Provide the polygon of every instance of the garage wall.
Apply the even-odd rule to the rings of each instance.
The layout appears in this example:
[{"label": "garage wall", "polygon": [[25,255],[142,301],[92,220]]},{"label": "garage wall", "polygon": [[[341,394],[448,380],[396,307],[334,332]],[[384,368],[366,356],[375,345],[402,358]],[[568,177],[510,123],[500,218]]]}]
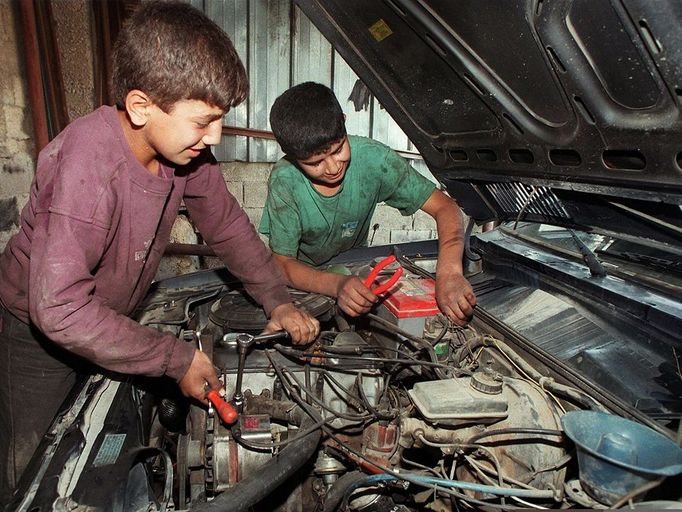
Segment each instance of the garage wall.
[{"label": "garage wall", "polygon": [[[362,85],[354,72],[292,0],[282,0],[275,2],[268,0],[189,0],[192,4],[201,9],[229,34],[245,66],[250,80],[250,94],[245,102],[228,113],[224,122],[233,127],[270,131],[268,115],[274,99],[290,87],[309,80],[325,84],[334,91],[346,115],[346,124],[349,134],[367,136],[384,143],[410,157],[410,163],[420,172],[433,180],[433,177],[406,135],[372,95],[368,94],[364,105],[350,99],[352,92]],[[214,152],[219,160],[233,162],[222,167],[230,188],[240,200],[254,223],[259,223],[266,195],[270,165],[257,162],[274,162],[283,155],[277,143],[271,140],[232,135],[225,136]],[[379,226],[370,241],[374,245],[435,238],[435,222],[427,215],[420,212],[415,216],[403,217],[396,210],[385,205],[379,205],[372,223]]]},{"label": "garage wall", "polygon": [[33,173],[34,162],[33,127],[30,108],[27,104],[27,89],[24,77],[23,58],[21,47],[17,2],[2,0],[0,4],[0,68],[0,133],[0,249],[4,247],[9,238],[17,231],[20,210],[27,201],[29,188]]},{"label": "garage wall", "polygon": [[[291,0],[188,0],[196,7],[205,11],[231,38],[237,52],[244,64],[249,78],[250,94],[246,101],[229,112],[224,120],[228,125],[259,130],[270,130],[268,115],[275,98],[292,86],[308,81],[323,83],[334,91],[346,115],[346,125],[350,134],[367,136],[384,143],[397,150],[415,154],[415,149],[404,133],[377,101],[359,81],[358,77],[320,32]],[[276,161],[282,154],[276,141],[235,135],[225,137],[215,150],[218,160],[258,162]],[[355,90],[354,101],[349,99]],[[424,164],[419,161],[415,164],[420,167]],[[357,94],[359,90],[368,94]]]},{"label": "garage wall", "polygon": [[[0,20],[3,28],[0,37],[0,108],[0,251],[16,230],[20,210],[26,202],[35,164],[31,113],[28,105],[17,1],[0,0]],[[95,107],[91,58],[92,46],[90,23],[92,15],[88,0],[52,0],[57,39],[64,76],[65,93],[69,115],[72,120],[89,112]],[[233,153],[231,161],[223,162],[223,170],[230,189],[241,202],[254,223],[259,223],[266,195],[267,181],[272,162],[259,162],[253,163],[238,161]],[[419,212],[416,216],[403,217],[396,210],[380,204],[372,223],[379,225],[371,241],[374,245],[435,238],[435,225],[430,217]],[[351,103],[341,100],[349,114],[349,132],[367,135],[361,121],[370,114],[365,111],[355,112]],[[335,58],[336,84],[352,84],[356,78],[345,64]],[[195,237],[185,220],[180,220],[172,241],[194,243]],[[311,42],[318,40],[314,27],[307,25],[305,19],[297,17],[297,33],[304,33],[311,49],[317,46]],[[272,140],[265,145],[260,141],[261,157],[275,160],[280,155],[278,146]],[[227,147],[233,147],[237,138],[232,137],[231,141],[226,140],[216,152],[217,157],[225,159]],[[178,272],[189,270],[197,263],[194,259],[191,264],[178,261]],[[214,0],[209,3],[213,9],[230,4]],[[256,101],[251,101],[251,109],[261,110],[268,106],[256,106]],[[252,139],[251,155],[255,153],[256,141]],[[377,116],[386,116],[385,112],[377,107]],[[300,75],[301,80],[316,77]],[[252,98],[259,90],[257,86],[252,93]],[[268,101],[275,100],[271,93]],[[394,127],[384,133],[391,134]],[[241,143],[245,145],[247,141],[242,138]],[[343,71],[345,78],[340,78]]]}]

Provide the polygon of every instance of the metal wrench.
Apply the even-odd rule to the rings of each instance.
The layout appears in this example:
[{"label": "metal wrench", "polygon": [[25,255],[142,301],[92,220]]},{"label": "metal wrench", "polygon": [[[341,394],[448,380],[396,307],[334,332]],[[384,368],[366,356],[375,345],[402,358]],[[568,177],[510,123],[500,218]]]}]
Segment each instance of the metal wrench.
[{"label": "metal wrench", "polygon": [[254,344],[267,342],[273,340],[285,339],[289,337],[289,333],[285,331],[277,331],[272,333],[256,335],[256,336],[245,333],[238,334],[236,338],[239,356],[239,360],[234,394],[231,401],[235,408],[240,412],[242,411],[244,399],[242,391],[242,385],[246,356],[249,348]]}]

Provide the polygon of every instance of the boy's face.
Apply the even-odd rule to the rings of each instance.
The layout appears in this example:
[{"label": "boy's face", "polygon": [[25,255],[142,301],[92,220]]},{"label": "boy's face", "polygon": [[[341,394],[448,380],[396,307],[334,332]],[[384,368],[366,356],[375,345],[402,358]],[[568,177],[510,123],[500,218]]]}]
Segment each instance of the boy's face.
[{"label": "boy's face", "polygon": [[185,165],[200,154],[203,149],[219,142],[222,134],[222,119],[225,112],[221,109],[198,100],[179,100],[174,105],[168,114],[155,105],[152,106],[145,130],[147,142],[152,150],[157,154],[178,165]]},{"label": "boy's face", "polygon": [[348,137],[344,136],[341,140],[333,143],[328,150],[310,157],[304,160],[297,160],[297,164],[313,183],[319,184],[328,187],[334,187],[341,184],[345,175],[351,155],[350,147],[348,141]]}]

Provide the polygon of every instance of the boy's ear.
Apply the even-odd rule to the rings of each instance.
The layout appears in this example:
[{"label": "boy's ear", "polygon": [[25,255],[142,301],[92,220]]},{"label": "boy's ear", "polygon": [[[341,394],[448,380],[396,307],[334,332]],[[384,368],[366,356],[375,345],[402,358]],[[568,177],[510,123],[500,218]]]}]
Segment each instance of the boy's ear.
[{"label": "boy's ear", "polygon": [[147,122],[153,102],[147,94],[140,90],[134,89],[129,91],[125,99],[125,108],[133,125],[140,127],[144,126]]}]

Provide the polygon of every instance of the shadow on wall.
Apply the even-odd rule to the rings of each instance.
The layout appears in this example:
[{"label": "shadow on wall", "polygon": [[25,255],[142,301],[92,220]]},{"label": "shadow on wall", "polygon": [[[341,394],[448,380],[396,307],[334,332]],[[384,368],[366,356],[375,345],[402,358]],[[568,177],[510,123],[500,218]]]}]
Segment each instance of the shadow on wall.
[{"label": "shadow on wall", "polygon": [[8,231],[19,225],[19,211],[16,197],[12,197],[7,199],[0,199],[0,231]]}]

